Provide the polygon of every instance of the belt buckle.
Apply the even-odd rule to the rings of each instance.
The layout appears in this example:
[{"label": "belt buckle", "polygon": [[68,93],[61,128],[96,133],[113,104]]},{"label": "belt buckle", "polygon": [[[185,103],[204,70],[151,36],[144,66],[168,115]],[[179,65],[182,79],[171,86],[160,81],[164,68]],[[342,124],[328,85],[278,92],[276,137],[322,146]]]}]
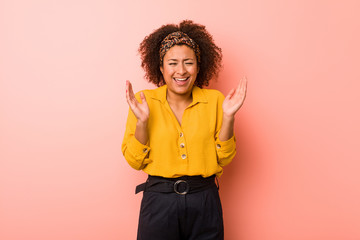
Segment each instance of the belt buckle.
[{"label": "belt buckle", "polygon": [[[189,184],[184,180],[179,180],[175,182],[174,185],[174,190],[177,194],[182,195],[184,195],[188,193],[189,191]],[[179,192],[178,190],[178,186],[180,183],[184,183],[186,184],[186,188],[183,192]]]}]

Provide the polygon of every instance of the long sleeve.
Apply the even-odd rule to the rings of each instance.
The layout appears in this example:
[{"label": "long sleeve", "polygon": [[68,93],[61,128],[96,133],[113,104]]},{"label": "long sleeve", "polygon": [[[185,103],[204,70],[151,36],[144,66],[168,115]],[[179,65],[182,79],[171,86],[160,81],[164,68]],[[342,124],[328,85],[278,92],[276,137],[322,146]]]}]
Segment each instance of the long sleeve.
[{"label": "long sleeve", "polygon": [[220,130],[221,130],[223,114],[222,108],[222,104],[224,100],[224,96],[220,93],[218,102],[217,107],[217,118],[216,135],[215,137],[216,151],[218,162],[218,164],[222,167],[228,165],[232,160],[236,154],[236,147],[235,134],[229,139],[225,141],[220,141],[219,136]]},{"label": "long sleeve", "polygon": [[150,151],[150,147],[148,145],[144,145],[139,142],[135,137],[134,134],[135,132],[137,119],[130,109],[129,109],[125,132],[124,137],[122,144],[122,152],[125,158],[131,167],[132,167],[137,170],[140,170],[144,168],[147,164],[151,162],[149,158],[148,157]]},{"label": "long sleeve", "polygon": [[[131,167],[138,170],[142,170],[149,175],[167,177],[177,177],[187,175],[193,176],[200,175],[204,177],[208,177],[215,174],[220,177],[223,172],[223,166],[229,164],[234,157],[236,152],[235,136],[226,141],[219,141],[219,133],[221,129],[223,113],[222,108],[224,97],[222,93],[216,90],[208,89],[193,88],[193,101],[184,111],[180,125],[166,100],[167,86],[165,85],[155,89],[141,91],[145,94],[150,111],[148,126],[148,141],[145,145],[140,143],[134,136],[136,128],[137,119],[131,110],[129,110],[122,146],[122,152],[126,160]],[[139,95],[135,93],[135,97],[139,100]]]}]

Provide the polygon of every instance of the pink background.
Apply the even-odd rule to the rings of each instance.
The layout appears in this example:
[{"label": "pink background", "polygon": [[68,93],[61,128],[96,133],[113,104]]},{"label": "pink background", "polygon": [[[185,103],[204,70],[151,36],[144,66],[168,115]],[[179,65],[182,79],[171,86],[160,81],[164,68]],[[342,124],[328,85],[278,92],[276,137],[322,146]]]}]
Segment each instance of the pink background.
[{"label": "pink background", "polygon": [[141,194],[134,195],[134,187],[147,177],[144,173],[135,171],[128,166],[120,151],[128,107],[125,100],[125,80],[131,80],[136,91],[155,87],[145,82],[137,50],[142,38],[164,23],[177,23],[186,18],[205,24],[224,53],[224,68],[218,81],[210,85],[226,94],[244,74],[249,78],[248,94],[245,104],[236,117],[237,155],[220,180],[227,240],[360,240],[360,162],[359,126],[360,52],[360,2],[356,0],[296,0],[292,1],[278,0],[211,1],[207,0],[178,1],[158,0],[151,1],[79,0],[13,0],[0,1],[0,240],[96,240],[135,239]]}]

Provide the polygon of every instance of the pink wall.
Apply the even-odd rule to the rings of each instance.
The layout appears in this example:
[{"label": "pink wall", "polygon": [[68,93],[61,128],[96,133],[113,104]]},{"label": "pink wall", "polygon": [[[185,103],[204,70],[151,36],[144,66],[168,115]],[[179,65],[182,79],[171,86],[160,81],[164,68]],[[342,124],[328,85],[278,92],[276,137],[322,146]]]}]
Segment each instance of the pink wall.
[{"label": "pink wall", "polygon": [[262,0],[226,1],[193,0],[177,1],[158,0],[152,1],[103,1],[67,0],[57,1],[35,0],[0,1],[0,239],[5,240],[68,240],[135,239],[138,214],[141,195],[134,195],[134,186],[145,179],[145,174],[131,169],[122,156],[120,149],[128,107],[124,95],[126,78],[133,82],[135,90],[154,87],[144,81],[137,49],[143,37],[162,24],[177,23],[183,19],[192,19],[207,26],[224,53],[224,69],[219,80],[211,85],[226,94],[245,73],[249,79],[247,100],[236,121],[236,133],[239,152],[231,165],[227,167],[221,181],[221,188],[227,240],[360,240],[360,215],[359,140],[360,36],[359,1]]}]

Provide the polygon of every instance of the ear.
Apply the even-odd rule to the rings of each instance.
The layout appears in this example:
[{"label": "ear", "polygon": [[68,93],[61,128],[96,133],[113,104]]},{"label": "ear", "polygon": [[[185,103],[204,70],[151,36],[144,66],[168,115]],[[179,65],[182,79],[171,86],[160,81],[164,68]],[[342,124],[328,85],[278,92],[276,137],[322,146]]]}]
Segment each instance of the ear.
[{"label": "ear", "polygon": [[197,73],[199,73],[200,69],[200,68],[199,64],[197,68]]},{"label": "ear", "polygon": [[163,75],[163,66],[160,66],[160,70],[162,73]]}]

